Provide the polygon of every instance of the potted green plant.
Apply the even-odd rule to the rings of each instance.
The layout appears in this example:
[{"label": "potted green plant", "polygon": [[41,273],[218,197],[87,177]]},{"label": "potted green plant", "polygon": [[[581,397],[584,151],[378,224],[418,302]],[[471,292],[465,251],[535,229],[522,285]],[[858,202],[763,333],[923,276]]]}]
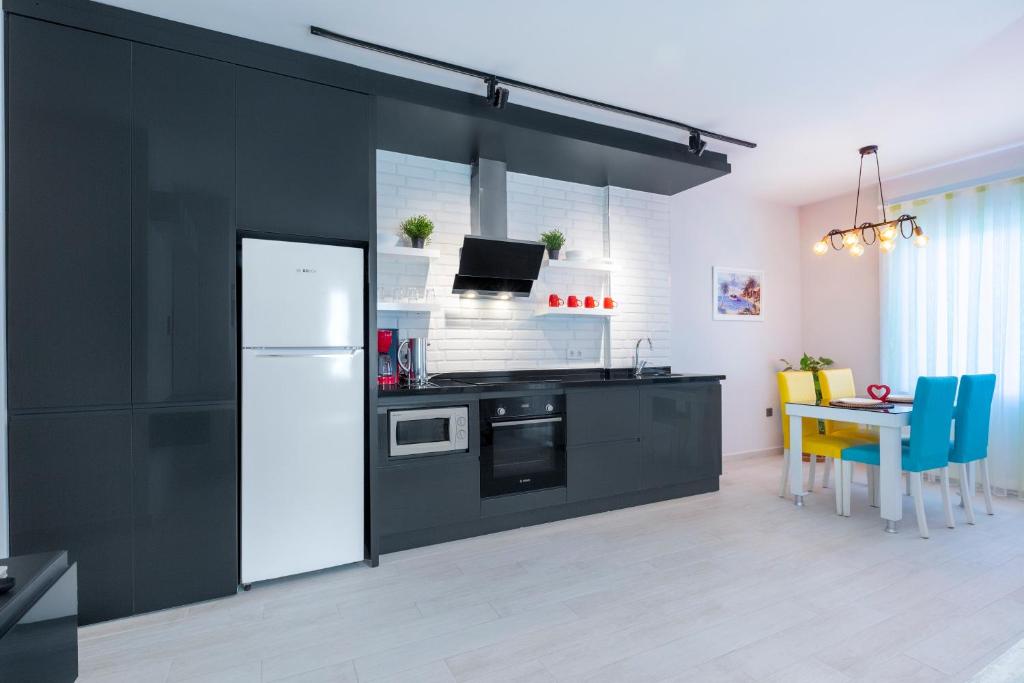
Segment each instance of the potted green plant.
[{"label": "potted green plant", "polygon": [[414,248],[423,248],[430,238],[434,230],[434,224],[426,215],[417,215],[408,218],[400,224],[401,231],[410,241]]},{"label": "potted green plant", "polygon": [[541,233],[540,238],[544,244],[548,251],[549,258],[552,260],[558,260],[561,247],[565,244],[566,238],[564,234],[556,228]]}]

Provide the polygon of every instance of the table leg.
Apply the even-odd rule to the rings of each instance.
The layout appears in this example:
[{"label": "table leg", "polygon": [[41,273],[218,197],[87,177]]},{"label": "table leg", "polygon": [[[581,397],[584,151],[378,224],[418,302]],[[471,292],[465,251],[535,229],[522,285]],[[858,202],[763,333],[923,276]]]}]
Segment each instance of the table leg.
[{"label": "table leg", "polygon": [[804,491],[802,479],[802,418],[798,416],[789,416],[790,426],[789,432],[790,438],[789,477],[790,491],[794,498],[795,506],[804,506]]},{"label": "table leg", "polygon": [[879,431],[880,445],[879,489],[881,506],[881,516],[886,522],[885,531],[891,533],[897,533],[899,522],[902,518],[901,461],[902,444],[901,439],[901,429],[892,427],[881,427]]}]

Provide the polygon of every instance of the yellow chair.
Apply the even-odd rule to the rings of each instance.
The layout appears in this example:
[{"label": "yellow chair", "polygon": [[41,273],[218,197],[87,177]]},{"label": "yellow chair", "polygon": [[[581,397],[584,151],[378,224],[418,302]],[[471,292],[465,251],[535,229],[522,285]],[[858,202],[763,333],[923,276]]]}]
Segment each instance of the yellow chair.
[{"label": "yellow chair", "polygon": [[[805,371],[783,371],[777,373],[780,398],[784,446],[784,463],[780,488],[780,497],[785,497],[787,488],[789,464],[789,457],[802,457],[802,453],[790,453],[790,422],[786,409],[786,403],[815,403],[817,399],[812,373]],[[840,460],[843,449],[863,443],[863,441],[838,436],[819,434],[818,419],[802,418],[802,451],[810,455],[810,474],[811,484],[808,488],[813,491],[814,468],[817,456],[823,456],[830,459],[826,463]],[[843,514],[841,490],[836,485],[836,514]]]},{"label": "yellow chair", "polygon": [[[857,395],[852,368],[836,368],[819,371],[818,375],[822,397],[822,404],[826,405],[834,399],[850,398]],[[830,420],[825,420],[825,435],[847,438],[865,444],[877,444],[879,439],[875,430],[852,423]],[[878,507],[878,467],[866,466],[869,491],[869,504]],[[827,471],[824,479],[827,483]]]}]

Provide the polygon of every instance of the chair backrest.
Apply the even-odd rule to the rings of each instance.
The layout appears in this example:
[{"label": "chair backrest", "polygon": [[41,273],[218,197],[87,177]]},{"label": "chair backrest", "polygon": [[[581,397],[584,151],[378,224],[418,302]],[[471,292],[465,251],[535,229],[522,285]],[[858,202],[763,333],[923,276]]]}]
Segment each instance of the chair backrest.
[{"label": "chair backrest", "polygon": [[[852,369],[848,368],[820,370],[818,374],[822,396],[822,404],[826,405],[833,399],[849,398],[857,396]],[[841,429],[855,429],[857,425],[850,423],[831,420],[825,420],[825,434],[832,434]]]},{"label": "chair backrest", "polygon": [[[777,373],[780,401],[780,411],[784,441],[784,448],[789,449],[789,421],[786,411],[786,402],[814,404],[817,400],[812,373],[808,371],[781,371]],[[803,425],[803,434],[817,434],[817,420],[805,418],[801,421]]]},{"label": "chair backrest", "polygon": [[959,387],[955,413],[955,435],[951,459],[961,462],[967,462],[987,457],[991,406],[997,377],[993,374],[962,375]]},{"label": "chair backrest", "polygon": [[922,471],[947,466],[949,458],[949,439],[957,387],[957,377],[920,377],[917,382],[911,419],[911,436],[907,470]]}]

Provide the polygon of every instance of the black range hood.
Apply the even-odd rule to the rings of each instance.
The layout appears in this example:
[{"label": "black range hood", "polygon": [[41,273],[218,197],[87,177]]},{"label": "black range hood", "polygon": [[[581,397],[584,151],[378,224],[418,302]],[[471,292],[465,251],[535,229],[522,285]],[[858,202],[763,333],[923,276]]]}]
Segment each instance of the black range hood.
[{"label": "black range hood", "polygon": [[507,196],[505,163],[486,159],[479,159],[473,164],[471,182],[471,234],[466,236],[460,254],[459,268],[453,283],[453,294],[506,298],[524,298],[530,296],[534,280],[538,278],[545,247],[539,242],[507,239]]}]

